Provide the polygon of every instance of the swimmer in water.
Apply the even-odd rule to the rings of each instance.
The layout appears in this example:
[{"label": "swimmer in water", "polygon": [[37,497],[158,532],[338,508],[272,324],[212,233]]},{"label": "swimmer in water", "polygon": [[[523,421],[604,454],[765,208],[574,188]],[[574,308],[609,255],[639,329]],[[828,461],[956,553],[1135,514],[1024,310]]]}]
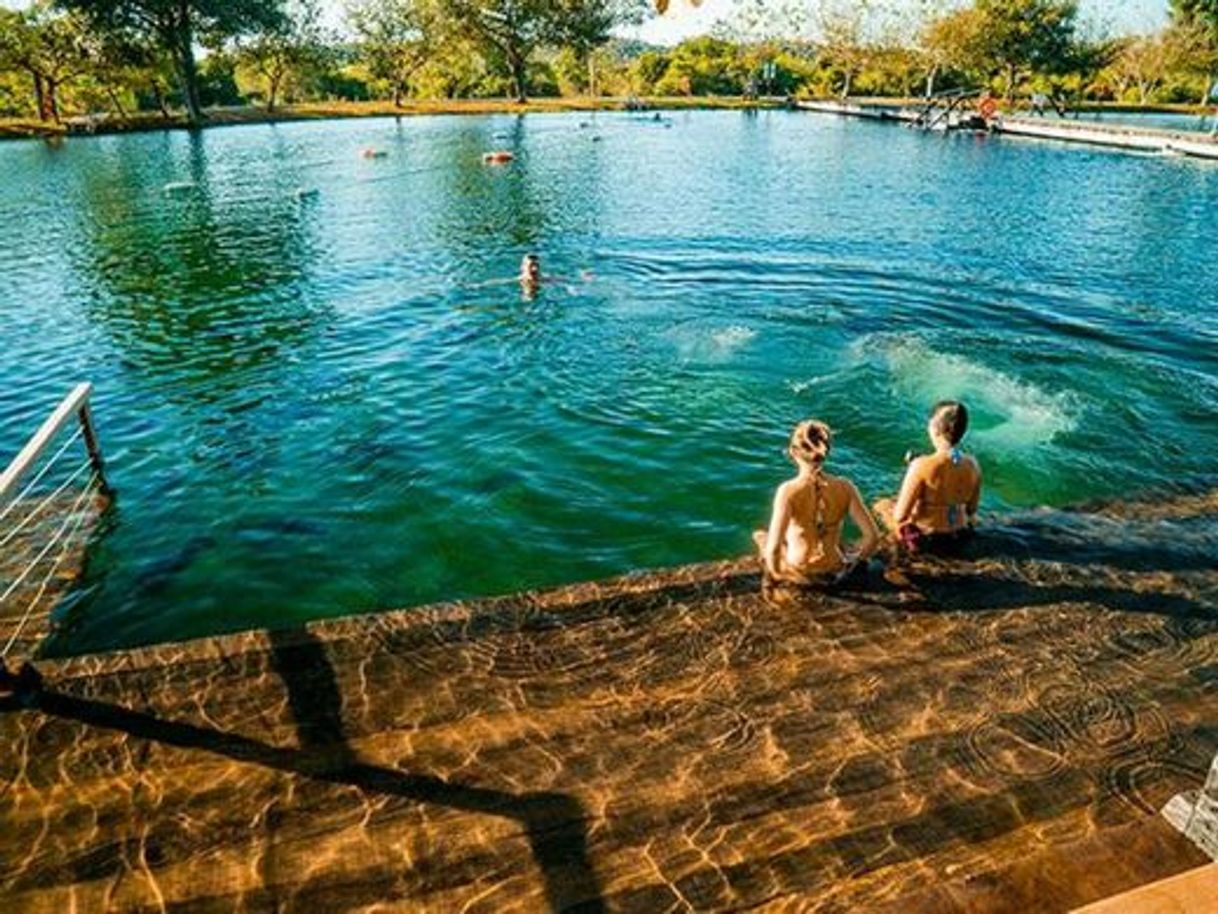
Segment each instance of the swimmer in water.
[{"label": "swimmer in water", "polygon": [[[880,542],[880,533],[854,485],[846,479],[827,475],[822,468],[832,447],[832,433],[827,425],[817,420],[808,420],[797,425],[790,438],[788,453],[798,469],[797,475],[779,486],[774,499],[772,516],[768,530],[758,530],[753,534],[768,577],[775,581],[797,584],[833,583],[845,578],[874,552]],[[847,514],[863,536],[854,548],[843,549],[842,534]]]},{"label": "swimmer in water", "polygon": [[975,457],[962,452],[959,446],[968,429],[968,410],[962,402],[948,400],[937,403],[931,410],[927,430],[934,449],[933,453],[911,459],[897,499],[884,499],[874,506],[882,520],[909,552],[925,552],[957,544],[971,533],[978,509],[982,483],[981,467]]},{"label": "swimmer in water", "polygon": [[538,255],[528,252],[522,259],[520,268],[519,281],[523,289],[527,292],[535,292],[543,280]]}]

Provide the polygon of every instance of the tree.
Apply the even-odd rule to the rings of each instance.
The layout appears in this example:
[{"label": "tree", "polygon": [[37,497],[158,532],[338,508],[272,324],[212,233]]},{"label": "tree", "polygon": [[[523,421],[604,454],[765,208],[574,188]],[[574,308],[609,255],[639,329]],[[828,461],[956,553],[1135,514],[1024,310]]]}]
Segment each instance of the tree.
[{"label": "tree", "polygon": [[1181,29],[1184,53],[1189,69],[1200,70],[1203,77],[1203,93],[1201,99],[1202,105],[1210,100],[1212,89],[1218,82],[1212,82],[1211,77],[1218,62],[1218,0],[1172,0],[1171,6],[1173,23],[1172,29]]},{"label": "tree", "polygon": [[840,94],[843,99],[849,97],[855,79],[867,65],[872,53],[867,34],[868,19],[872,13],[871,3],[867,0],[838,0],[838,2],[827,2],[822,5],[819,17],[819,28],[823,60],[831,65],[842,77]]},{"label": "tree", "polygon": [[63,4],[86,15],[96,28],[153,40],[172,56],[190,121],[197,125],[204,117],[200,93],[199,69],[195,53],[196,42],[218,45],[227,40],[277,27],[282,18],[282,0],[60,0]]},{"label": "tree", "polygon": [[31,79],[39,120],[60,122],[59,90],[64,84],[88,71],[95,50],[89,42],[87,30],[78,16],[54,10],[48,2],[37,2],[24,12],[0,9],[0,66],[22,71]]},{"label": "tree", "polygon": [[1174,21],[1191,21],[1200,23],[1205,25],[1211,30],[1218,33],[1218,0],[1171,0],[1171,8]]},{"label": "tree", "polygon": [[359,57],[373,79],[384,81],[390,85],[394,107],[401,106],[412,77],[435,54],[437,42],[437,8],[425,0],[359,0],[347,9],[347,20],[357,41]]},{"label": "tree", "polygon": [[997,76],[1002,77],[1005,97],[1012,102],[1020,80],[1031,73],[1054,74],[1067,70],[1073,60],[1078,9],[1076,0],[975,0],[974,5],[936,19],[929,27],[927,43],[941,58],[962,71],[973,73],[987,79]]},{"label": "tree", "polygon": [[320,11],[315,0],[293,0],[278,21],[260,30],[242,44],[238,56],[239,62],[259,75],[263,79],[267,111],[273,111],[280,92],[287,78],[292,74],[310,66],[323,66],[329,57],[329,44],[320,23]]},{"label": "tree", "polygon": [[501,61],[508,72],[511,92],[517,102],[526,103],[528,63],[533,53],[540,45],[552,42],[560,32],[562,17],[561,5],[553,0],[437,0],[446,29],[455,35],[469,40],[491,59]]},{"label": "tree", "polygon": [[556,14],[552,37],[555,42],[567,46],[588,69],[588,94],[596,95],[596,80],[594,51],[609,42],[615,27],[641,22],[644,9],[640,0],[555,0]]}]

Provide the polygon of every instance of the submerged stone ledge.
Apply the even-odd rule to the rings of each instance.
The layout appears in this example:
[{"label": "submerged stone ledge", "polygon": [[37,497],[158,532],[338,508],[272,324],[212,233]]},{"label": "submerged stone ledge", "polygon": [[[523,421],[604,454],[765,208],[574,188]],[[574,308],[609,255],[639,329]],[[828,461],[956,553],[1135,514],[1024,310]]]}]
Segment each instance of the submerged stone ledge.
[{"label": "submerged stone ledge", "polygon": [[876,575],[857,590],[832,594],[763,591],[752,561],[713,563],[497,599],[441,605],[41,663],[46,688],[29,708],[9,699],[0,716],[0,895],[6,910],[352,911],[725,910],[956,912],[1064,911],[1203,864],[1207,857],[1158,814],[1171,797],[1200,788],[1218,747],[1218,518],[1212,495],[1139,509],[1108,506],[1092,513],[1030,512],[988,532],[973,559],[913,566],[900,590]]}]

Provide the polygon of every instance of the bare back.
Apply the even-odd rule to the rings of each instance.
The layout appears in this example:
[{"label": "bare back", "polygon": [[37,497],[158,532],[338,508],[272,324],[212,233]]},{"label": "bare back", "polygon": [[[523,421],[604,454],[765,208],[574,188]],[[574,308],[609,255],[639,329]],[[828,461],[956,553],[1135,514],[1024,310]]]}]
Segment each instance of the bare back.
[{"label": "bare back", "polygon": [[916,459],[910,466],[902,495],[904,501],[907,486],[910,501],[908,520],[929,533],[952,532],[966,527],[977,510],[980,495],[981,475],[979,466],[973,456],[965,455],[954,461],[950,453],[937,453]]},{"label": "bare back", "polygon": [[823,474],[809,479],[798,478],[788,481],[783,487],[789,508],[789,522],[786,530],[784,560],[789,567],[805,573],[831,572],[841,567],[843,561],[840,543],[844,521],[849,512],[854,490],[852,485],[845,480]]}]

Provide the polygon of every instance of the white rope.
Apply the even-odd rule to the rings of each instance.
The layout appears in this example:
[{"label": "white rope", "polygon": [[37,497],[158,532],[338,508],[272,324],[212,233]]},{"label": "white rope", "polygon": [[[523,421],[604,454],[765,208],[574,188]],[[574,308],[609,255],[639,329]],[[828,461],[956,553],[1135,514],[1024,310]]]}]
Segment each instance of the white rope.
[{"label": "white rope", "polygon": [[[0,653],[0,657],[7,657],[13,645],[32,617],[30,614],[46,592],[46,585],[50,584],[56,570],[67,556],[68,547],[72,545],[72,537],[77,535],[84,524],[84,519],[89,516],[89,511],[78,511],[80,504],[93,488],[94,484],[101,478],[100,473],[94,473],[72,507],[72,512],[58,530],[56,537],[29,565],[22,577],[26,576],[50,549],[71,523],[73,529],[63,540],[63,546],[55,560],[43,577],[43,581],[22,615],[21,620]],[[12,590],[11,586],[0,599],[1,604]]]},{"label": "white rope", "polygon": [[75,431],[49,460],[45,462],[42,468],[38,473],[17,496],[12,499],[0,512],[0,520],[4,519],[15,506],[23,499],[51,468],[68,447],[83,435],[83,425],[78,425]]},{"label": "white rope", "polygon": [[26,567],[19,577],[13,581],[0,597],[0,605],[11,595],[37,565],[61,539],[70,524],[76,519],[76,515],[81,503],[91,490],[98,477],[98,473],[94,473],[89,482],[75,501],[64,523],[60,526],[55,535],[31,562]]},{"label": "white rope", "polygon": [[65,482],[47,496],[15,527],[0,541],[0,549],[6,545],[34,518],[43,511],[50,502],[65,491],[87,469],[92,465],[91,459],[86,459],[68,478]]},{"label": "white rope", "polygon": [[[73,523],[71,532],[64,539],[61,550],[44,577],[35,596],[28,605],[17,627],[6,644],[0,656],[7,656],[8,652],[28,623],[35,618],[42,618],[52,613],[40,614],[36,617],[31,614],[42,598],[51,579],[67,555],[73,538],[78,534],[89,512],[82,510],[69,517]],[[95,473],[82,494],[87,494],[99,476]]]}]

